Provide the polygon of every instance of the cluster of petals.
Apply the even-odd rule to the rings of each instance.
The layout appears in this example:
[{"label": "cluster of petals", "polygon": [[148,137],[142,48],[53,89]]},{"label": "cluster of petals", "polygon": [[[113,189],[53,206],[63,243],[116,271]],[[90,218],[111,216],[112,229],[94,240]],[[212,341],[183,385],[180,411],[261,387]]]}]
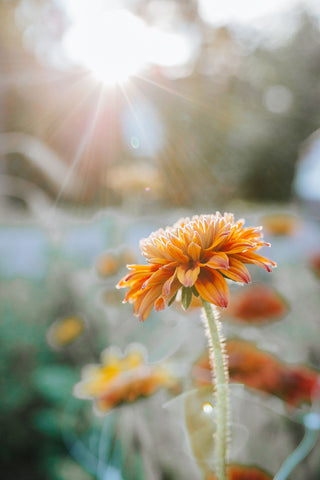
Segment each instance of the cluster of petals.
[{"label": "cluster of petals", "polygon": [[229,290],[226,278],[236,282],[247,283],[251,281],[249,271],[244,264],[255,264],[270,272],[277,264],[257,253],[260,248],[269,244],[263,241],[261,227],[244,227],[244,220],[235,221],[233,214],[227,213],[222,215],[218,212],[214,215],[201,215],[182,219],[174,225],[165,229],[160,229],[141,241],[140,246],[143,254],[147,261],[147,265],[128,265],[129,273],[118,283],[117,288],[130,287],[124,300],[134,304],[134,313],[144,321],[149,315],[153,307],[158,311],[164,309],[166,305],[171,302],[181,287],[191,288],[193,294],[198,295],[206,301],[222,308],[227,307],[229,299]]},{"label": "cluster of petals", "polygon": [[96,413],[101,415],[107,413],[113,408],[123,403],[130,403],[135,401],[142,397],[147,397],[155,393],[162,388],[177,390],[180,388],[177,380],[166,365],[160,364],[148,365],[146,362],[146,355],[140,346],[135,345],[131,345],[124,356],[120,351],[111,347],[103,352],[101,356],[101,364],[97,364],[87,365],[83,370],[82,375],[82,379],[74,388],[74,395],[79,398],[93,400]]}]

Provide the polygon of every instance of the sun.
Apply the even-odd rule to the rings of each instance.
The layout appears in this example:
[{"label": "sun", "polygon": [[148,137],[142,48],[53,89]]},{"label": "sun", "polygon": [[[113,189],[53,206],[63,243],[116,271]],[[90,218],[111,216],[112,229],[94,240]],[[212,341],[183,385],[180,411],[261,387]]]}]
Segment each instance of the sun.
[{"label": "sun", "polygon": [[86,66],[97,79],[108,85],[125,82],[128,78],[142,70],[148,63],[147,44],[146,40],[147,34],[147,28],[143,21],[130,12],[124,9],[108,11],[82,18],[77,18],[64,38],[64,48],[69,58],[74,62]]},{"label": "sun", "polygon": [[71,63],[81,65],[87,68],[96,79],[107,85],[121,84],[134,75],[141,74],[150,65],[154,64],[167,68],[186,64],[194,54],[197,44],[192,36],[180,31],[166,31],[151,25],[146,25],[142,19],[124,8],[111,8],[107,9],[96,1],[91,3],[86,1],[68,0],[67,3],[71,25],[63,40],[63,47]]}]

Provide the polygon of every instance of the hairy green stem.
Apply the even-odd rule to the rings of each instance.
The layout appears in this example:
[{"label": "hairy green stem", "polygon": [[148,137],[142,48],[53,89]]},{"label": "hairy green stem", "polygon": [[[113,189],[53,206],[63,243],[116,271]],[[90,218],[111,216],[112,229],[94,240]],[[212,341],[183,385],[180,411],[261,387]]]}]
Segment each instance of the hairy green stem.
[{"label": "hairy green stem", "polygon": [[202,299],[203,308],[205,313],[204,319],[206,326],[206,333],[208,337],[209,345],[209,352],[210,360],[214,375],[215,394],[217,418],[216,421],[216,445],[217,467],[217,474],[218,480],[226,480],[226,462],[228,450],[229,430],[229,406],[228,383],[228,374],[227,357],[224,346],[224,339],[221,333],[221,326],[218,311],[213,309],[211,304]]}]

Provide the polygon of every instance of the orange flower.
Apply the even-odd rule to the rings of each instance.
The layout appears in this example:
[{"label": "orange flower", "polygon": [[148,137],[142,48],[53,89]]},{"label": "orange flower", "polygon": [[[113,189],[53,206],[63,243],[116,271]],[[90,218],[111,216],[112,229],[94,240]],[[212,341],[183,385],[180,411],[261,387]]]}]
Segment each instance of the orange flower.
[{"label": "orange flower", "polygon": [[100,277],[105,278],[112,276],[119,272],[119,270],[123,268],[126,263],[132,262],[135,260],[136,256],[132,250],[128,248],[126,248],[119,251],[111,251],[105,252],[99,256],[97,260],[95,265],[96,271]]},{"label": "orange flower", "polygon": [[[227,479],[230,480],[272,480],[272,476],[258,468],[254,466],[236,465],[230,465],[227,469]],[[207,480],[216,480],[215,475],[209,475]]]},{"label": "orange flower", "polygon": [[262,246],[269,246],[262,238],[261,227],[243,228],[244,221],[240,220],[235,223],[233,214],[226,213],[222,216],[218,211],[215,215],[203,215],[182,219],[173,226],[158,230],[150,235],[147,239],[143,239],[140,244],[142,253],[147,259],[148,265],[128,265],[129,273],[118,283],[117,287],[131,287],[123,300],[134,304],[134,313],[144,321],[149,315],[153,307],[158,311],[163,309],[174,300],[176,294],[181,287],[184,307],[188,308],[193,295],[199,295],[206,301],[220,307],[227,307],[229,299],[229,290],[225,277],[234,281],[244,283],[249,283],[251,278],[245,264],[255,264],[270,272],[276,264],[270,260],[256,253]]},{"label": "orange flower", "polygon": [[278,320],[287,313],[288,308],[285,302],[277,292],[272,288],[265,285],[261,285],[253,284],[245,290],[239,291],[232,296],[229,307],[225,312],[225,314],[239,321],[253,323],[255,322],[260,323],[267,321]]},{"label": "orange flower", "polygon": [[[229,374],[231,382],[243,383],[249,387],[277,396],[282,399],[289,405],[295,406],[304,402],[310,404],[314,393],[318,392],[320,385],[320,373],[305,366],[285,364],[269,353],[261,351],[252,343],[240,340],[229,340],[226,344],[226,349],[229,359]],[[211,384],[212,373],[208,355],[206,354],[194,365],[193,374],[195,380],[198,385],[207,385]]]},{"label": "orange flower", "polygon": [[89,365],[84,368],[81,381],[74,387],[74,395],[79,398],[90,399],[94,400],[95,408],[97,413],[102,414],[106,413],[116,406],[124,402],[133,402],[139,398],[145,396],[150,396],[162,388],[173,389],[178,389],[179,384],[177,380],[165,365],[148,365],[145,360],[145,355],[143,351],[136,346],[132,345],[124,356],[117,350],[110,348],[104,351],[101,356],[102,365]]},{"label": "orange flower", "polygon": [[298,218],[292,215],[277,213],[279,214],[274,214],[263,217],[262,222],[263,226],[268,233],[275,236],[289,236],[295,233],[299,226],[299,222]]},{"label": "orange flower", "polygon": [[74,314],[57,320],[51,325],[48,331],[47,336],[48,343],[54,348],[62,348],[67,346],[73,342],[81,336],[84,332],[86,327],[84,319],[78,315]]},{"label": "orange flower", "polygon": [[119,271],[120,267],[119,262],[115,254],[113,253],[103,253],[98,259],[96,263],[96,270],[100,277],[108,277],[113,275]]}]

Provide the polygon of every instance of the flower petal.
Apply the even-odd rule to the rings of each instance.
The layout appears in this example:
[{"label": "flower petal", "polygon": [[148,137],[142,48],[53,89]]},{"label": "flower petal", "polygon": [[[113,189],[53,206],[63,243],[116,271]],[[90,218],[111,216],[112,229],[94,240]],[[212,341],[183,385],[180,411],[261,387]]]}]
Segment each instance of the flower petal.
[{"label": "flower petal", "polygon": [[166,248],[168,252],[173,259],[178,261],[181,262],[188,262],[189,260],[189,258],[183,253],[181,249],[173,245],[172,243],[168,242],[168,245],[167,243]]},{"label": "flower petal", "polygon": [[229,268],[227,269],[219,269],[219,271],[232,280],[238,282],[245,283],[249,283],[251,282],[251,278],[250,274],[248,270],[242,262],[234,258],[230,257],[229,260]]},{"label": "flower petal", "polygon": [[161,294],[162,289],[162,285],[159,285],[152,288],[150,288],[144,296],[139,306],[138,313],[141,321],[145,321],[149,315],[153,307],[156,300]]},{"label": "flower petal", "polygon": [[200,259],[201,247],[201,246],[193,242],[189,244],[188,249],[188,254],[192,259],[195,263],[196,262]]},{"label": "flower petal", "polygon": [[201,266],[197,265],[192,268],[191,268],[187,265],[179,265],[177,268],[177,276],[182,285],[186,287],[190,287],[194,285],[197,279],[200,272],[200,267]]},{"label": "flower petal", "polygon": [[156,300],[155,305],[155,309],[156,311],[160,311],[164,309],[166,305],[166,304],[165,300],[163,296],[161,296]]},{"label": "flower petal", "polygon": [[150,277],[143,285],[143,287],[149,286],[147,287],[149,287],[157,285],[160,283],[163,285],[164,282],[170,278],[173,272],[170,270],[163,268],[161,268],[153,273]]},{"label": "flower petal", "polygon": [[235,258],[245,263],[255,264],[263,268],[268,272],[272,272],[272,267],[276,267],[276,263],[251,251],[246,251],[246,252],[239,254],[233,255],[233,258]]},{"label": "flower petal", "polygon": [[202,270],[195,284],[195,286],[199,294],[203,299],[220,307],[227,307],[229,299],[229,289],[227,284],[225,280],[221,274],[214,270],[208,269],[202,269]]},{"label": "flower petal", "polygon": [[214,269],[227,269],[229,266],[229,262],[228,257],[225,253],[221,252],[217,252],[217,253],[212,252],[211,256],[210,256],[206,262],[202,263],[200,263],[200,266],[205,266]]}]

